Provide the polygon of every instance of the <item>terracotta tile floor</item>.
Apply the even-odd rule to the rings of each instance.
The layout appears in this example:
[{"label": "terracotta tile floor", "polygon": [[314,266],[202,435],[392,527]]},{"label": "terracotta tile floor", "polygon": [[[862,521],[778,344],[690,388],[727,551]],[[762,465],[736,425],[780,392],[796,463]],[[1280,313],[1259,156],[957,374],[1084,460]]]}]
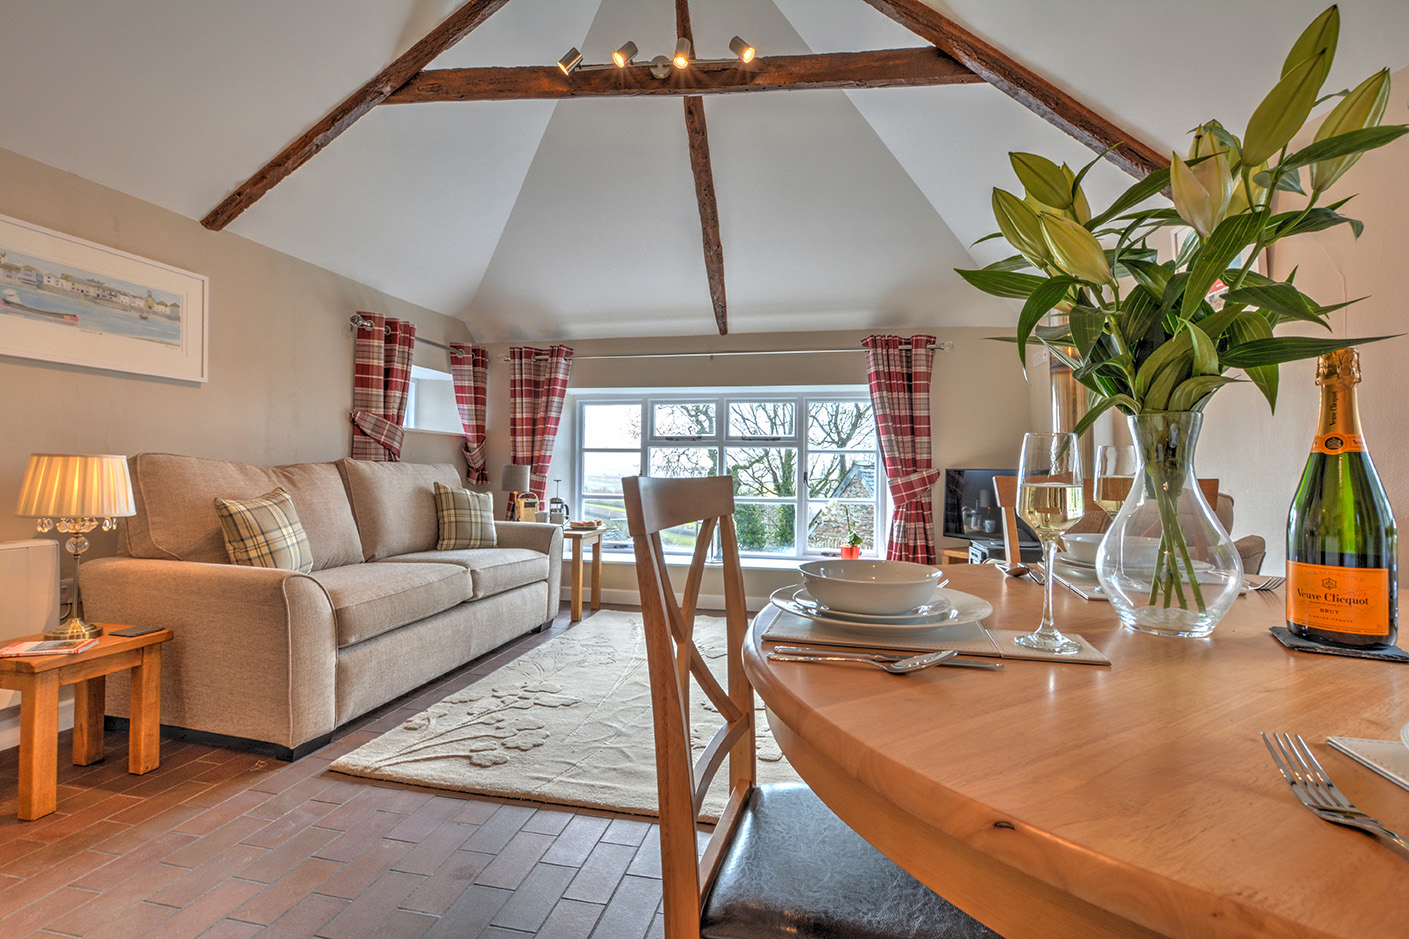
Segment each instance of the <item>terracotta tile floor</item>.
[{"label": "terracotta tile floor", "polygon": [[105,760],[88,768],[64,765],[70,734],[61,735],[58,811],[32,823],[16,821],[17,750],[0,752],[0,937],[48,936],[123,937],[326,937],[330,939],[452,937],[463,939],[632,939],[662,935],[658,829],[642,819],[486,798],[349,777],[327,771],[330,761],[570,627],[564,611],[546,632],[521,638],[339,730],[332,745],[292,763],[282,763],[254,749],[163,738],[160,768],[142,777],[126,774],[126,732],[108,733]]}]

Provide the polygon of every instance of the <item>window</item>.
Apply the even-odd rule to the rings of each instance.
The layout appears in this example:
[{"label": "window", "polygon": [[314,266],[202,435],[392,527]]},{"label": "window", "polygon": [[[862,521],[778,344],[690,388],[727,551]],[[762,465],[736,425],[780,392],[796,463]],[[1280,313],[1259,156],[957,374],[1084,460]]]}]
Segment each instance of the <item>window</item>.
[{"label": "window", "polygon": [[[727,474],[734,478],[735,518],[741,552],[747,556],[789,558],[834,554],[853,531],[860,536],[864,552],[874,553],[879,542],[884,488],[878,484],[879,458],[872,407],[864,389],[796,393],[741,389],[719,393],[663,392],[637,396],[578,393],[576,406],[578,434],[577,496],[580,518],[601,519],[616,532],[603,540],[609,545],[629,549],[620,479],[625,476],[698,477]],[[662,534],[666,551],[693,552],[697,532],[691,527]]]},{"label": "window", "polygon": [[452,376],[448,372],[413,364],[411,368],[404,425],[407,429],[422,430],[462,434],[463,430],[455,398]]}]

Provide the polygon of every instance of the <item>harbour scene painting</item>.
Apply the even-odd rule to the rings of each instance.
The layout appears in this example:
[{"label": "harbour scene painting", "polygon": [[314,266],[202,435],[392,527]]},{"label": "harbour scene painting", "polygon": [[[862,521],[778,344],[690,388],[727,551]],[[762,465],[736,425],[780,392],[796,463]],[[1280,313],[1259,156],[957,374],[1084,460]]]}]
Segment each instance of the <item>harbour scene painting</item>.
[{"label": "harbour scene painting", "polygon": [[0,355],[180,380],[201,382],[208,381],[207,322],[208,279],[202,275],[0,215]]},{"label": "harbour scene painting", "polygon": [[177,346],[181,343],[181,298],[175,294],[78,269],[26,255],[0,244],[0,315],[18,316]]}]

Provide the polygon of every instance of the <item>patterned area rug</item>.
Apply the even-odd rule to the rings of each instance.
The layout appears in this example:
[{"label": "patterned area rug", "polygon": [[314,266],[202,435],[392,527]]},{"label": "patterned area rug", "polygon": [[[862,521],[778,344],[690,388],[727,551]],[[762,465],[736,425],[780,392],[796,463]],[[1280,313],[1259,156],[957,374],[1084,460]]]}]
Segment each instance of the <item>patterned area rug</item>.
[{"label": "patterned area rug", "polygon": [[[658,815],[651,703],[641,615],[603,610],[561,636],[528,653],[334,762],[330,768],[348,774],[466,792],[648,815]],[[798,781],[769,732],[761,705],[756,709],[759,781],[766,782]],[[709,667],[723,683],[725,665],[724,620],[701,616],[696,619],[696,642]],[[692,693],[691,729],[696,759],[722,721],[697,688]],[[722,809],[727,782],[727,764],[717,775],[703,813],[713,820]]]}]

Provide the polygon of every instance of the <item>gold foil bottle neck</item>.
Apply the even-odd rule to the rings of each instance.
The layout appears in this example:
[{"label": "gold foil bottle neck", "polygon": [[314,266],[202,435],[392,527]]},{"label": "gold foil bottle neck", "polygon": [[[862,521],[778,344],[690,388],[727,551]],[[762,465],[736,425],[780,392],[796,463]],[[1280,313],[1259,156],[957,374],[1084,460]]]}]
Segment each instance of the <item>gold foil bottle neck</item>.
[{"label": "gold foil bottle neck", "polygon": [[1349,385],[1358,384],[1361,379],[1360,365],[1357,351],[1352,347],[1320,355],[1318,360],[1316,376],[1317,385],[1334,384]]}]

